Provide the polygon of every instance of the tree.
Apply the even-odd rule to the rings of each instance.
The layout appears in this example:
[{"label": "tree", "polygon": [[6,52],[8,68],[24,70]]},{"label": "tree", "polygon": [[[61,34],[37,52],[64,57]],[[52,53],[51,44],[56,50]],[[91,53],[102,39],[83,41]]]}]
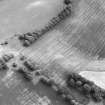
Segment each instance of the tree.
[{"label": "tree", "polygon": [[83,85],[82,81],[76,81],[76,86],[79,87]]},{"label": "tree", "polygon": [[89,84],[85,84],[84,83],[83,88],[84,93],[90,94],[91,90],[91,86]]}]

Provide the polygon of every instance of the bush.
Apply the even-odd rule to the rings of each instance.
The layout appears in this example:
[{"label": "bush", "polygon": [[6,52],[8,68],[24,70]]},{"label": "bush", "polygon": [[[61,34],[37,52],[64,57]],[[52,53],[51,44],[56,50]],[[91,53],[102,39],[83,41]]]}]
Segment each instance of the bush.
[{"label": "bush", "polygon": [[26,61],[25,60],[24,65],[28,70],[33,71],[34,71],[34,64],[33,66],[32,62],[28,61]]},{"label": "bush", "polygon": [[52,84],[52,82],[46,78],[40,78],[40,80],[43,84],[47,86],[51,86]]},{"label": "bush", "polygon": [[71,95],[66,95],[65,100],[65,101],[70,103],[72,101],[73,97]]},{"label": "bush", "polygon": [[95,102],[101,102],[102,101],[102,97],[96,93],[92,94],[92,97]]},{"label": "bush", "polygon": [[83,92],[89,94],[90,94],[91,90],[91,86],[88,84],[84,84],[83,87]]},{"label": "bush", "polygon": [[63,93],[62,89],[59,88],[57,91],[58,96],[59,95],[62,95]]},{"label": "bush", "polygon": [[25,72],[24,68],[20,68],[16,71],[20,74],[21,74],[24,79],[28,81],[32,80],[32,78],[30,74],[26,71]]},{"label": "bush", "polygon": [[68,73],[70,74],[66,74],[68,75],[66,76],[68,81],[75,76],[73,76],[73,73]]},{"label": "bush", "polygon": [[68,5],[71,4],[71,0],[64,0],[64,4]]},{"label": "bush", "polygon": [[73,78],[76,80],[81,80],[82,78],[79,74],[75,73],[73,73]]},{"label": "bush", "polygon": [[11,55],[13,54],[9,55],[6,54],[2,56],[3,60],[6,62],[7,62],[15,56]]},{"label": "bush", "polygon": [[70,79],[68,83],[69,87],[70,86],[76,87],[75,86],[76,83],[74,79]]},{"label": "bush", "polygon": [[83,85],[84,84],[80,81],[76,81],[76,86],[79,87]]}]

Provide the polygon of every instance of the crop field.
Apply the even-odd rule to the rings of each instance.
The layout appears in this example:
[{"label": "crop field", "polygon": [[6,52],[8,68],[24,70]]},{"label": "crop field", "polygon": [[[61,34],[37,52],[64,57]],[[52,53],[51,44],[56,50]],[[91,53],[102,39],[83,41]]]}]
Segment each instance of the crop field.
[{"label": "crop field", "polygon": [[[72,0],[72,5],[66,7],[63,0],[20,0],[1,0],[0,5],[1,9],[0,10],[0,55],[1,59],[3,54],[13,53],[16,56],[8,63],[9,71],[2,71],[0,68],[0,105],[60,105],[104,105],[104,98],[102,102],[95,102],[88,97],[83,94],[77,89],[73,87],[67,88],[67,83],[65,86],[65,82],[60,84],[59,79],[60,77],[62,81],[66,81],[65,75],[73,72],[84,77],[86,79],[93,82],[98,86],[103,89],[105,89],[105,58],[104,60],[105,54],[105,0]],[[34,63],[40,65],[40,69],[42,69],[42,74],[47,75],[49,79],[53,80],[54,84],[50,87],[40,82],[34,84],[22,78],[21,73],[14,72],[13,64],[19,69],[23,67],[23,63],[19,60],[20,55],[24,55],[27,59],[31,59]],[[60,95],[57,94],[57,86],[67,90],[65,94]],[[70,104],[65,100],[65,96],[67,92],[72,96],[73,100]],[[42,37],[34,37],[38,34]],[[37,76],[33,80],[37,81]],[[43,35],[43,31],[40,31],[41,29],[45,31]],[[58,76],[58,80],[56,79],[56,75]],[[8,44],[3,44],[5,42]],[[21,39],[18,37],[21,36]],[[46,99],[48,102],[45,102]],[[46,74],[46,70],[48,74]],[[46,104],[49,102],[50,104]]]}]

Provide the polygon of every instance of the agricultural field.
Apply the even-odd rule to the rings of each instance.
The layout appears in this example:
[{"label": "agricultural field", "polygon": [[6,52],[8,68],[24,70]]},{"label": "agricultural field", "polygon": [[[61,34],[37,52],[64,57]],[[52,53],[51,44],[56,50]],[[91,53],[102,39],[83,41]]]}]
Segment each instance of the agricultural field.
[{"label": "agricultural field", "polygon": [[105,54],[105,0],[24,0],[1,0],[0,3],[0,40],[0,105],[105,105],[105,58],[104,60]]}]

